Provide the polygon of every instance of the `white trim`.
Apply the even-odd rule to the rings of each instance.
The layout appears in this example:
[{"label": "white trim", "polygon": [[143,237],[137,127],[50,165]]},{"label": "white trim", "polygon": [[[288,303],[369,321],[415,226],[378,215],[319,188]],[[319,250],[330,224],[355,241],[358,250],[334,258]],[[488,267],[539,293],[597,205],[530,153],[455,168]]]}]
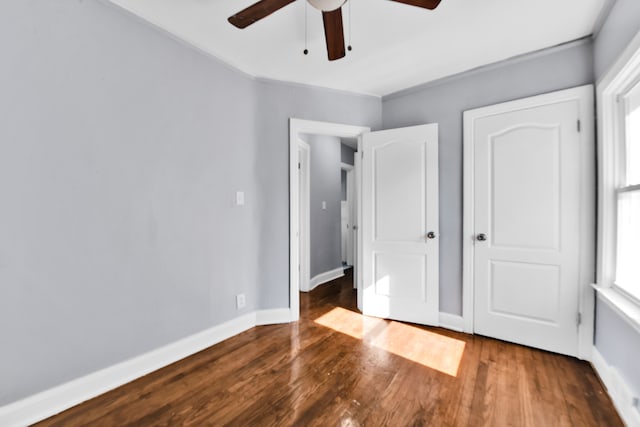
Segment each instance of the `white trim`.
[{"label": "white trim", "polygon": [[447,313],[441,312],[439,314],[439,327],[459,332],[464,332],[464,320],[462,316]]},{"label": "white trim", "polygon": [[[271,310],[264,312],[252,312],[133,358],[87,375],[7,405],[0,407],[0,425],[7,427],[29,425],[47,418],[162,368],[254,327],[259,319],[265,324],[267,319],[277,324],[276,319],[284,320],[284,310]],[[288,321],[292,318],[287,308]]]},{"label": "white trim", "polygon": [[315,276],[310,280],[310,287],[309,291],[310,291],[323,284],[344,276],[344,267],[340,267],[333,270],[322,273]]},{"label": "white trim", "polygon": [[580,243],[580,264],[579,271],[580,289],[578,307],[583,318],[578,331],[578,346],[577,353],[579,358],[589,360],[593,343],[595,306],[594,295],[591,285],[593,281],[595,244],[595,239],[590,239],[595,228],[595,162],[592,156],[595,150],[593,85],[587,85],[471,110],[464,111],[463,172],[463,308],[464,331],[472,334],[474,330],[474,272],[473,268],[474,244],[474,149],[474,133],[475,121],[483,117],[539,106],[572,100],[577,100],[580,106],[579,119],[582,124],[580,148],[580,199],[580,206],[584,209],[580,221],[580,236],[586,236]]},{"label": "white trim", "polygon": [[299,294],[300,290],[299,275],[299,232],[298,228],[299,220],[299,207],[298,180],[293,177],[297,177],[298,157],[298,137],[302,133],[350,138],[358,137],[363,133],[371,131],[369,127],[331,123],[290,118],[289,123],[290,132],[289,137],[289,169],[290,231],[290,300],[291,320],[296,322],[299,318]]},{"label": "white trim", "polygon": [[608,364],[600,353],[595,346],[592,350],[592,359],[590,362],[594,370],[602,382],[606,389],[608,384],[610,384],[610,368]]},{"label": "white trim", "polygon": [[362,271],[361,269],[363,256],[362,251],[362,235],[360,227],[362,223],[362,172],[363,146],[362,142],[363,138],[361,134],[357,139],[357,150],[354,157],[355,177],[355,191],[356,195],[355,199],[355,219],[354,223],[355,233],[355,263],[353,271],[354,277],[354,281],[357,291],[357,306],[358,310],[362,311],[362,296],[363,290]]},{"label": "white trim", "polygon": [[615,367],[609,365],[595,346],[592,350],[592,366],[597,374],[600,378],[617,410],[624,423],[629,427],[640,427],[640,412],[638,407],[633,405],[634,394],[622,376],[620,375]]},{"label": "white trim", "polygon": [[595,279],[595,269],[596,237],[591,237],[597,228],[596,217],[597,202],[595,189],[597,185],[597,171],[595,121],[595,97],[593,84],[569,90],[568,94],[575,90],[575,97],[581,100],[580,105],[581,138],[580,151],[580,205],[584,209],[580,217],[580,232],[579,279],[579,303],[578,308],[582,320],[578,328],[578,358],[585,360],[590,360],[594,341],[595,329],[595,294],[592,289],[591,285]]},{"label": "white trim", "polygon": [[598,119],[599,123],[598,146],[598,192],[599,196],[598,205],[598,231],[597,264],[597,289],[603,300],[613,307],[628,320],[628,316],[624,314],[627,304],[622,300],[627,299],[630,304],[636,304],[611,287],[614,283],[615,278],[616,250],[616,229],[617,215],[616,190],[620,183],[620,177],[615,167],[617,160],[620,141],[625,140],[619,136],[620,111],[618,97],[627,90],[640,74],[640,31],[629,44],[604,76],[598,81],[597,88]]},{"label": "white trim", "polygon": [[256,326],[269,325],[281,324],[286,323],[290,323],[292,318],[291,311],[288,307],[283,309],[279,309],[261,310],[256,312]]},{"label": "white trim", "polygon": [[298,137],[298,152],[303,151],[302,156],[304,157],[298,159],[300,167],[298,184],[302,183],[302,191],[298,193],[302,199],[299,204],[299,214],[303,217],[298,220],[300,220],[299,240],[301,257],[299,260],[299,273],[300,289],[304,291],[308,291],[310,287],[310,205],[311,155],[311,148],[309,144]]},{"label": "white trim", "polygon": [[464,325],[464,332],[473,334],[474,330],[474,270],[473,266],[474,254],[474,220],[475,216],[474,199],[474,188],[475,164],[473,160],[475,155],[473,135],[473,129],[474,127],[471,116],[464,112],[463,115],[463,223],[462,244],[463,266],[462,314]]}]

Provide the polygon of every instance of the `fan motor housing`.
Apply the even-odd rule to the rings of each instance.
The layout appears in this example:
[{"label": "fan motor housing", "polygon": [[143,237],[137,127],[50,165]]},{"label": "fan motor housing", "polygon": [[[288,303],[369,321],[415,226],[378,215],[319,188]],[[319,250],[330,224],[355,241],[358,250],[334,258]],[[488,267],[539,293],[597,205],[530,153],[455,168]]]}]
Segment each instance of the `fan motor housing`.
[{"label": "fan motor housing", "polygon": [[345,4],[347,0],[307,0],[309,4],[315,8],[321,11],[326,12],[335,10],[341,7]]}]

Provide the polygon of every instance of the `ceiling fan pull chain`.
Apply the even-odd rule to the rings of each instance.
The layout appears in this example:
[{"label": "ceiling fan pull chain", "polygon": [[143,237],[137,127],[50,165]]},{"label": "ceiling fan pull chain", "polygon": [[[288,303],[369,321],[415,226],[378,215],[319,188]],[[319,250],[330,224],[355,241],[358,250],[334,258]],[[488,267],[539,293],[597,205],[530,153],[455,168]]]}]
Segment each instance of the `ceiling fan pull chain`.
[{"label": "ceiling fan pull chain", "polygon": [[352,51],[351,39],[352,19],[352,11],[351,4],[353,0],[349,0],[348,6],[349,10],[349,33],[348,37],[349,41],[347,49],[348,51]]},{"label": "ceiling fan pull chain", "polygon": [[309,51],[308,50],[308,18],[307,7],[307,3],[306,1],[304,2],[305,6],[305,12],[304,10],[305,16],[305,47],[304,52],[303,50],[304,55],[308,55]]}]

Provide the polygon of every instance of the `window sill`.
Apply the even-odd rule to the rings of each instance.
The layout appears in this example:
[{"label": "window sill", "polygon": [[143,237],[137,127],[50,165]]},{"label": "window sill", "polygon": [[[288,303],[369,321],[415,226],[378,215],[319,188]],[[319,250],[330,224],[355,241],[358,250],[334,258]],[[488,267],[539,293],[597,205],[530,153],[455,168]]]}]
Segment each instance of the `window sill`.
[{"label": "window sill", "polygon": [[614,310],[618,314],[640,334],[640,306],[613,288],[594,285],[593,286],[601,300]]}]

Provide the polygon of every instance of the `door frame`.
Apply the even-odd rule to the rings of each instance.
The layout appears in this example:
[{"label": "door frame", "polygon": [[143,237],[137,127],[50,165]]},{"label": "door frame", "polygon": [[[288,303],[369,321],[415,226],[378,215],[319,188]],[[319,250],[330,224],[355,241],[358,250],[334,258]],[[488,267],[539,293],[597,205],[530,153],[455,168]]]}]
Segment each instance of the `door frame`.
[{"label": "door frame", "polygon": [[594,335],[595,304],[593,285],[595,278],[596,183],[595,133],[594,112],[594,89],[592,84],[470,110],[464,112],[463,167],[463,305],[464,332],[474,333],[474,235],[474,168],[475,146],[474,135],[475,121],[484,117],[525,109],[574,100],[579,103],[579,122],[575,125],[580,126],[580,196],[581,202],[580,233],[583,237],[580,242],[579,271],[579,298],[578,307],[581,319],[578,329],[578,357],[590,361]]},{"label": "door frame", "polygon": [[[359,136],[370,131],[370,127],[306,120],[294,118],[289,119],[289,197],[290,211],[289,215],[290,231],[290,261],[290,275],[289,279],[290,295],[290,321],[299,321],[300,313],[300,307],[299,294],[300,290],[299,271],[299,252],[300,248],[299,223],[299,213],[300,205],[297,173],[299,160],[298,151],[298,141],[300,134],[311,134],[331,136],[346,138],[358,138],[358,151],[360,151],[360,141]],[[356,197],[360,197],[360,192],[356,190]]]},{"label": "door frame", "polygon": [[349,254],[351,257],[352,265],[355,266],[356,261],[355,250],[355,239],[353,225],[354,220],[356,216],[355,211],[355,206],[356,204],[354,199],[355,187],[354,189],[355,182],[354,178],[355,166],[355,161],[353,165],[341,162],[341,171],[346,171],[346,192],[349,227],[347,241],[347,264],[349,259]]},{"label": "door frame", "polygon": [[[305,254],[299,257],[299,271],[300,289],[308,291],[310,287],[310,195],[310,154],[311,148],[309,144],[298,137],[297,142],[299,157],[298,183],[299,185],[298,192],[300,201],[299,206],[299,230],[300,238],[299,254]],[[302,158],[300,158],[300,152],[302,152]]]}]

